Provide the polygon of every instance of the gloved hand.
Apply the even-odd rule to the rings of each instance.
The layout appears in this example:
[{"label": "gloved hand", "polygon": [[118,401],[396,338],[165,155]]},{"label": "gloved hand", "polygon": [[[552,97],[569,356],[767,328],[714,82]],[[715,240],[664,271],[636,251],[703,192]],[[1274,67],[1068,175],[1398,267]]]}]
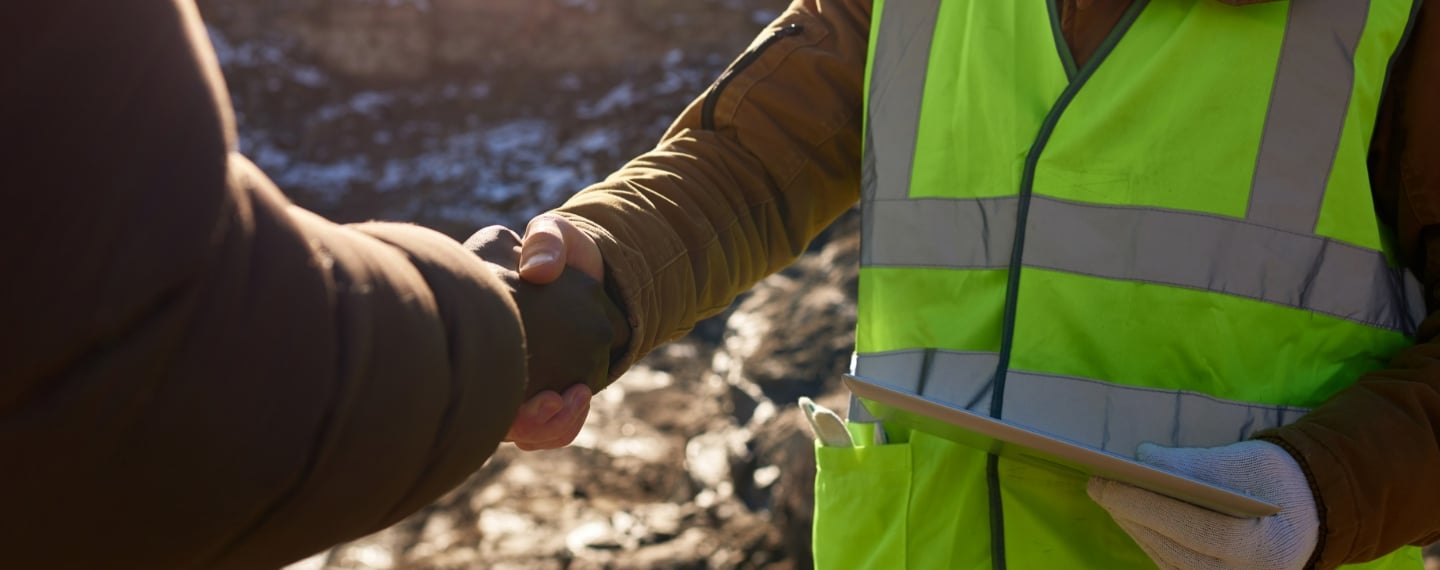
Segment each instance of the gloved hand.
[{"label": "gloved hand", "polygon": [[526,336],[527,370],[526,402],[521,407],[506,439],[525,449],[547,449],[567,445],[578,433],[588,413],[592,389],[598,389],[608,376],[610,354],[624,339],[617,338],[616,330],[628,337],[628,327],[617,326],[625,320],[595,278],[575,268],[566,268],[563,257],[539,285],[536,279],[521,279],[521,239],[506,227],[493,226],[481,229],[464,244],[483,259],[491,263],[504,282],[509,286],[520,311]]},{"label": "gloved hand", "polygon": [[1222,569],[1271,570],[1304,568],[1317,545],[1319,529],[1317,506],[1304,472],[1294,458],[1282,448],[1266,441],[1252,440],[1215,448],[1168,448],[1146,443],[1137,448],[1137,459],[1163,469],[1250,494],[1280,506],[1280,513],[1262,518],[1235,518],[1122,483],[1097,477],[1090,480],[1087,491],[1162,569]]},{"label": "gloved hand", "polygon": [[528,383],[524,394],[528,397],[545,390],[561,391],[579,382],[598,389],[607,377],[613,337],[612,319],[618,312],[598,281],[575,269],[567,269],[551,282],[539,285],[522,279],[519,270],[522,241],[514,232],[501,226],[483,228],[464,244],[483,259],[490,262],[503,281],[508,285],[519,309],[526,336]]}]

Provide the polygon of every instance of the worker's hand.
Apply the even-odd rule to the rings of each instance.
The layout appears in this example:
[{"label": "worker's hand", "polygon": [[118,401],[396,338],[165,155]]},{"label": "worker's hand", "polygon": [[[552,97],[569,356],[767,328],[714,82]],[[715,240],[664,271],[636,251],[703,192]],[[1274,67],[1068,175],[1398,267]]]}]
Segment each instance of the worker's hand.
[{"label": "worker's hand", "polygon": [[1316,504],[1306,477],[1299,464],[1281,447],[1264,441],[1252,440],[1215,448],[1167,448],[1145,443],[1137,449],[1137,459],[1161,468],[1252,495],[1280,506],[1282,510],[1277,514],[1261,518],[1235,518],[1122,483],[1093,477],[1086,488],[1090,497],[1109,512],[1115,520],[1162,569],[1241,569],[1270,570],[1303,568],[1317,546],[1319,523]]},{"label": "worker's hand", "polygon": [[505,438],[524,451],[553,449],[569,445],[580,432],[588,416],[592,394],[591,388],[583,384],[574,384],[562,394],[549,390],[538,393],[522,405]]},{"label": "worker's hand", "polygon": [[567,266],[578,270],[599,283],[604,283],[604,267],[601,253],[596,243],[587,235],[563,218],[552,214],[542,214],[529,222],[523,241],[520,259],[520,274],[523,279],[533,284],[545,284],[554,281]]},{"label": "worker's hand", "polygon": [[521,407],[506,439],[525,449],[548,449],[566,445],[578,434],[588,413],[592,386],[602,386],[608,375],[609,359],[615,339],[613,322],[623,320],[597,280],[576,269],[559,268],[548,273],[549,281],[538,285],[520,277],[521,242],[514,232],[500,226],[490,226],[478,232],[466,242],[466,246],[489,263],[509,287],[519,309],[526,337],[527,365],[526,401]]}]

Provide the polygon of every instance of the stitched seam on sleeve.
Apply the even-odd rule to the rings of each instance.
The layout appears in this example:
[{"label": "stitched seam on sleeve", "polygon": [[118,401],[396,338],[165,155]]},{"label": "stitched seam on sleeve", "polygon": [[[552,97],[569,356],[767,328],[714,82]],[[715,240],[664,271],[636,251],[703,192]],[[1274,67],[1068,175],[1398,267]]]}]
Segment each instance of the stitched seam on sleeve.
[{"label": "stitched seam on sleeve", "polygon": [[[1313,446],[1327,455],[1331,464],[1339,467],[1342,471],[1342,480],[1345,486],[1343,500],[1348,501],[1352,513],[1358,513],[1363,511],[1357,501],[1353,487],[1354,480],[1352,470],[1347,466],[1326,446],[1317,444]],[[1357,521],[1356,529],[1351,538],[1350,544],[1344,545],[1342,562],[1353,556],[1354,544],[1360,534],[1360,525]],[[1319,564],[1323,560],[1317,559],[1315,563]]]}]

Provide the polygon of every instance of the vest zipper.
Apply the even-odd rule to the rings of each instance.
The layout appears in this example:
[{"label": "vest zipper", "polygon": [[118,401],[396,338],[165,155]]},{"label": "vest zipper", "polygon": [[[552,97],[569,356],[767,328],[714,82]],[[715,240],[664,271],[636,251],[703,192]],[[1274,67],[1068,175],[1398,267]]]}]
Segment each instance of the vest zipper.
[{"label": "vest zipper", "polygon": [[728,84],[737,74],[745,69],[761,56],[768,48],[783,38],[797,35],[803,32],[803,26],[792,23],[774,32],[753,49],[745,53],[728,69],[723,73],[706,95],[702,105],[702,129],[711,131],[715,130],[714,117],[715,108],[720,94]]},{"label": "vest zipper", "polygon": [[[1002,415],[1005,383],[1012,351],[1026,227],[1038,160],[1064,111],[1087,81],[1115,47],[1143,10],[1149,0],[1134,0],[1091,57],[1071,78],[1070,82],[1047,114],[1026,157],[1018,198],[1018,207],[1015,233],[1008,270],[999,359],[994,379],[990,415],[998,419]],[[986,474],[989,503],[992,567],[996,570],[1006,569],[1003,504],[999,488],[998,457],[992,454],[987,459]],[[1069,59],[1068,45],[1059,33],[1058,11],[1051,0],[1051,21],[1062,60],[1068,60],[1071,67],[1074,59]]]}]

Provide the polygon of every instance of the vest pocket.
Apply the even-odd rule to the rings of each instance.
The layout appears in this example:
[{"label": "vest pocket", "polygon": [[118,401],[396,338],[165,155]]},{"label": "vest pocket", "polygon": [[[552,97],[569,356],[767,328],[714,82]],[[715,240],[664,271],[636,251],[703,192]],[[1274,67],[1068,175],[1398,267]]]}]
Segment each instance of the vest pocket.
[{"label": "vest pocket", "polygon": [[[818,570],[843,569],[990,569],[987,496],[984,474],[986,454],[923,432],[891,433],[893,444],[851,448],[816,446],[817,465],[813,543],[815,566]],[[873,441],[870,425],[850,423],[849,429],[857,442]]]},{"label": "vest pocket", "polygon": [[[911,448],[909,443],[856,447],[828,447],[816,444],[815,512],[812,541],[816,569],[839,568],[863,569],[870,568],[906,568],[906,529],[912,471]],[[860,441],[870,441],[868,427],[851,423],[850,428]]]}]

